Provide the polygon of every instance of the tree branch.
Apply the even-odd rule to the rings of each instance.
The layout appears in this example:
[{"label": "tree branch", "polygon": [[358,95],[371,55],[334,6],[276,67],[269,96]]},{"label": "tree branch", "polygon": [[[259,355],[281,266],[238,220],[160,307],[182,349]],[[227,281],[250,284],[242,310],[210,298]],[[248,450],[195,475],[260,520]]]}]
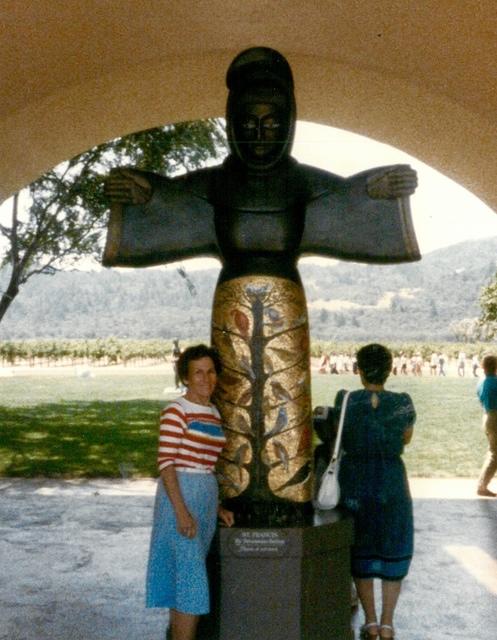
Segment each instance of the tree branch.
[{"label": "tree branch", "polygon": [[251,381],[251,379],[250,375],[246,372],[238,370],[227,365],[223,363],[223,371],[228,371],[238,375],[249,381]]},{"label": "tree branch", "polygon": [[19,194],[18,192],[13,196],[12,211],[12,227],[10,236],[11,246],[11,257],[13,270],[19,263],[19,253],[18,230],[18,202]]},{"label": "tree branch", "polygon": [[0,225],[0,233],[10,240],[11,232],[11,228],[5,226],[1,224]]},{"label": "tree branch", "polygon": [[266,443],[273,438],[280,436],[283,434],[296,429],[305,425],[306,425],[309,419],[310,415],[308,412],[297,424],[293,424],[287,428],[285,428],[278,432],[273,434],[267,433],[263,434],[263,438]]},{"label": "tree branch", "polygon": [[265,344],[267,344],[276,338],[280,336],[300,329],[305,326],[306,322],[303,323],[293,327],[291,327],[275,333],[270,336],[265,337],[264,340]]},{"label": "tree branch", "polygon": [[247,342],[247,338],[245,337],[241,334],[231,330],[227,329],[222,329],[216,326],[213,326],[213,330],[222,333],[227,334],[231,336],[235,336]]},{"label": "tree branch", "polygon": [[285,367],[277,370],[273,370],[272,374],[271,372],[271,377],[289,370],[295,367],[298,367],[304,363],[306,359],[305,357],[302,357]]}]

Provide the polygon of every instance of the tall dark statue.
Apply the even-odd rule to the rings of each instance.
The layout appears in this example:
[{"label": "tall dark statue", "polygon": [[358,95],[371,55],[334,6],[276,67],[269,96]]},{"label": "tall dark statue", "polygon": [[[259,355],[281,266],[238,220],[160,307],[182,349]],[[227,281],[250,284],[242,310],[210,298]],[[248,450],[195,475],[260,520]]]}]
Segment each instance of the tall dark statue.
[{"label": "tall dark statue", "polygon": [[309,332],[305,297],[296,265],[300,255],[311,254],[375,263],[414,261],[420,258],[407,203],[417,184],[416,173],[406,165],[375,168],[346,179],[297,162],[290,155],[296,120],[292,72],[284,56],[269,48],[252,48],[239,54],[228,69],[227,135],[231,152],[221,166],[195,171],[174,179],[124,168],[112,172],[105,187],[112,206],[107,243],[103,263],[108,266],[147,266],[195,256],[217,256],[223,264],[215,294],[212,318],[212,341],[221,354],[224,366],[216,402],[224,419],[228,441],[220,468],[222,489],[240,525],[271,526],[299,523],[311,509],[312,473]]}]

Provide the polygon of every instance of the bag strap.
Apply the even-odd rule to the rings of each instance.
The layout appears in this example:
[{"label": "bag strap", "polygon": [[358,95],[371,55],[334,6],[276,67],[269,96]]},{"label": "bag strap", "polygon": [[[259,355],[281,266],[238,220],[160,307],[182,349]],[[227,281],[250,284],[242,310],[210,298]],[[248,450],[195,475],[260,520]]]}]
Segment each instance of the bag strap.
[{"label": "bag strap", "polygon": [[344,421],[348,399],[350,394],[350,390],[345,392],[343,400],[340,413],[338,428],[333,452],[331,460],[334,461],[338,458],[339,450],[340,450]]}]

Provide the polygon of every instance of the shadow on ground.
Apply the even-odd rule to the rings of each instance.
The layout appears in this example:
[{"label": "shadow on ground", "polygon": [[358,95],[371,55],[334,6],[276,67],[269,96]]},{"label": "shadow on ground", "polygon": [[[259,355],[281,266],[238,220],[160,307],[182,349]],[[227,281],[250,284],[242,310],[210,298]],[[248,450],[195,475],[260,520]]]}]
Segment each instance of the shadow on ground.
[{"label": "shadow on ground", "polygon": [[[0,640],[110,640],[120,639],[162,640],[166,621],[166,611],[144,609],[144,583],[155,483],[151,480],[73,480],[69,481],[5,479],[0,481],[0,554],[2,565],[0,576]],[[416,550],[411,572],[405,583],[399,604],[396,622],[399,638],[407,640],[486,640],[497,637],[497,537],[497,500],[415,498]],[[362,616],[356,613],[351,621],[357,630]],[[473,495],[473,481],[471,485],[466,495]]]},{"label": "shadow on ground", "polygon": [[28,407],[0,408],[0,476],[11,477],[103,477],[130,476],[149,477],[155,474],[155,466],[159,414],[164,402],[147,400],[111,401],[86,402],[82,401],[44,404]]}]

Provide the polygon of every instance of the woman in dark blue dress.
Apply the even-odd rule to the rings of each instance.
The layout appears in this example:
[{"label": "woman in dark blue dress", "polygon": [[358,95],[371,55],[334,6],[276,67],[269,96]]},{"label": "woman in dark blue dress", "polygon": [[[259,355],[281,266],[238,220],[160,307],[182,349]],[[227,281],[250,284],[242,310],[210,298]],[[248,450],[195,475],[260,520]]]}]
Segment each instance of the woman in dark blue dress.
[{"label": "woman in dark blue dress", "polygon": [[[351,555],[352,573],[360,600],[365,613],[365,623],[361,629],[361,639],[394,638],[393,615],[400,592],[401,582],[408,572],[413,551],[413,522],[412,505],[406,472],[401,456],[405,445],[410,441],[416,416],[409,394],[386,391],[384,385],[392,368],[392,356],[387,348],[378,344],[371,344],[360,349],[357,355],[357,364],[364,389],[350,393],[347,406],[342,437],[343,454],[339,474],[342,505],[353,514],[355,525],[355,537]],[[373,579],[378,577],[382,582],[382,609],[379,623],[376,615]],[[341,408],[344,392],[340,390],[335,401],[337,409]]]}]

